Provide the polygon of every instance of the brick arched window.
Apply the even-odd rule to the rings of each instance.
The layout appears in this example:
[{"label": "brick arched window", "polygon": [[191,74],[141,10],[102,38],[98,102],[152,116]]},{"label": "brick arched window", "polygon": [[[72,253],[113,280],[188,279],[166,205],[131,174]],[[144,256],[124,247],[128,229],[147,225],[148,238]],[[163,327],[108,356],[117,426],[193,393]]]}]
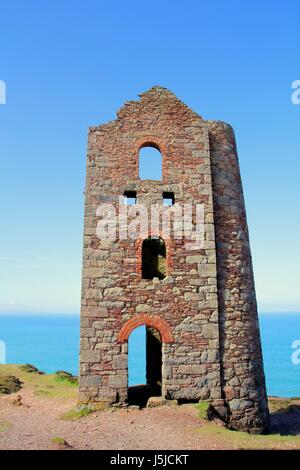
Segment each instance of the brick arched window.
[{"label": "brick arched window", "polygon": [[141,146],[139,153],[139,178],[143,180],[162,180],[162,156],[161,152],[159,148],[156,144],[152,143],[146,143]]}]

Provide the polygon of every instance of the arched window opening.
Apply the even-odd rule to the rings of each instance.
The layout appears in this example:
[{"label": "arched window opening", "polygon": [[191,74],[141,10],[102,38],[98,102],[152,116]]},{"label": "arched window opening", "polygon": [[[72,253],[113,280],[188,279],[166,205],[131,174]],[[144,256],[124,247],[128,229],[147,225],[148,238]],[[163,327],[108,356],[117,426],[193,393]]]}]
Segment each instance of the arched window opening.
[{"label": "arched window opening", "polygon": [[139,152],[139,178],[143,180],[162,180],[162,157],[161,152],[154,146],[148,145],[141,148]]},{"label": "arched window opening", "polygon": [[152,279],[155,277],[162,279],[166,277],[166,248],[164,240],[158,237],[148,237],[143,241],[142,248],[142,279]]}]

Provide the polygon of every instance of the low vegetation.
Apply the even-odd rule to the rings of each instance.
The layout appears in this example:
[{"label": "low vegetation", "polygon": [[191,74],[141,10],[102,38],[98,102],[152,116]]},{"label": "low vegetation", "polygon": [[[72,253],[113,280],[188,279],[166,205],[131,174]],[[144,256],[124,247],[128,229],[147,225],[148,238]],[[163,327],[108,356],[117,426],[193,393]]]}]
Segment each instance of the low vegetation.
[{"label": "low vegetation", "polygon": [[82,405],[84,406],[79,406],[72,409],[64,413],[60,416],[61,419],[66,420],[76,420],[87,416],[95,411],[90,407],[86,405]]},{"label": "low vegetation", "polygon": [[56,380],[61,381],[66,381],[72,384],[77,385],[78,385],[78,380],[77,376],[73,376],[72,374],[65,371],[57,371],[55,374]]},{"label": "low vegetation", "polygon": [[9,394],[17,392],[21,389],[22,383],[19,379],[19,378],[13,375],[0,375],[0,395],[3,394]]},{"label": "low vegetation", "polygon": [[208,410],[210,406],[210,405],[209,401],[208,401],[202,400],[204,401],[201,401],[197,404],[194,405],[195,407],[198,411],[198,417],[201,419],[207,419],[208,415],[207,417]]},{"label": "low vegetation", "polygon": [[3,419],[0,419],[0,433],[4,432],[12,425],[9,422]]},{"label": "low vegetation", "polygon": [[20,368],[21,371],[29,373],[36,373],[40,375],[42,375],[45,373],[41,371],[33,365],[29,364],[24,364],[26,365],[21,365]]},{"label": "low vegetation", "polygon": [[[47,374],[41,373],[38,369],[33,366],[28,364],[24,365],[17,365],[5,364],[0,366],[0,393],[13,393],[19,391],[21,387],[26,389],[27,388],[33,389],[35,396],[42,398],[56,398],[60,399],[77,398],[78,389],[77,384],[77,380],[72,380],[75,377],[70,374],[68,376],[71,380],[57,377],[57,374]],[[10,379],[10,384],[15,384],[15,388],[10,388],[11,391],[5,392],[8,383],[7,378],[7,377],[14,377],[14,379]]]},{"label": "low vegetation", "polygon": [[251,435],[243,432],[231,431],[212,422],[208,423],[196,429],[200,437],[211,438],[215,441],[222,444],[225,449],[233,449],[237,450],[248,449],[268,450],[277,449],[300,449],[300,436],[283,436],[279,434],[257,435]]},{"label": "low vegetation", "polygon": [[52,443],[57,444],[64,445],[66,444],[66,440],[64,438],[60,437],[56,436],[58,437],[53,437],[51,440]]},{"label": "low vegetation", "polygon": [[101,411],[108,408],[103,404],[82,404],[84,405],[79,405],[64,413],[60,416],[61,419],[66,420],[75,420],[83,418],[89,415],[94,412]]},{"label": "low vegetation", "polygon": [[273,397],[270,397],[268,402],[269,406],[270,413],[288,412],[292,412],[298,410],[300,410],[300,397],[294,397],[289,399]]},{"label": "low vegetation", "polygon": [[69,444],[64,438],[58,436],[51,438],[51,448],[57,450],[69,450],[72,448]]}]

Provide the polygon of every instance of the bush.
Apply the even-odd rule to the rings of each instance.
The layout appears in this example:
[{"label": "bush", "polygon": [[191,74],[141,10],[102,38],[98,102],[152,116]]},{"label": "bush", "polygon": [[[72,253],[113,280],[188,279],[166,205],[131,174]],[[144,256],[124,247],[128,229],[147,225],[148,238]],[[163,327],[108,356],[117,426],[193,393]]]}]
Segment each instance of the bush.
[{"label": "bush", "polygon": [[78,384],[78,378],[70,373],[62,370],[55,372],[56,379],[60,381],[66,381],[73,384]]}]

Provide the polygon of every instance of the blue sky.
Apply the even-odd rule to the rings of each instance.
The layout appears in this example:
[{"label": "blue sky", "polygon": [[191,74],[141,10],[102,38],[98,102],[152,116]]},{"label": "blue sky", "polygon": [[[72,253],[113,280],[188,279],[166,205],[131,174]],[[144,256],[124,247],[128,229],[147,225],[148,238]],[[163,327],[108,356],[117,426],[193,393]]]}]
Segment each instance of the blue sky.
[{"label": "blue sky", "polygon": [[127,1],[15,0],[1,3],[0,55],[0,79],[5,81],[7,89],[7,104],[0,105],[1,209],[0,256],[0,310],[21,310],[55,312],[79,312],[81,264],[84,180],[87,127],[111,120],[124,101],[138,98],[137,94],[157,84],[168,88],[193,109],[205,118],[223,120],[233,125],[236,133],[247,208],[258,299],[261,310],[300,310],[299,215],[300,105],[291,104],[292,82],[300,78],[300,40],[299,23],[300,5],[298,1],[184,1]]}]

